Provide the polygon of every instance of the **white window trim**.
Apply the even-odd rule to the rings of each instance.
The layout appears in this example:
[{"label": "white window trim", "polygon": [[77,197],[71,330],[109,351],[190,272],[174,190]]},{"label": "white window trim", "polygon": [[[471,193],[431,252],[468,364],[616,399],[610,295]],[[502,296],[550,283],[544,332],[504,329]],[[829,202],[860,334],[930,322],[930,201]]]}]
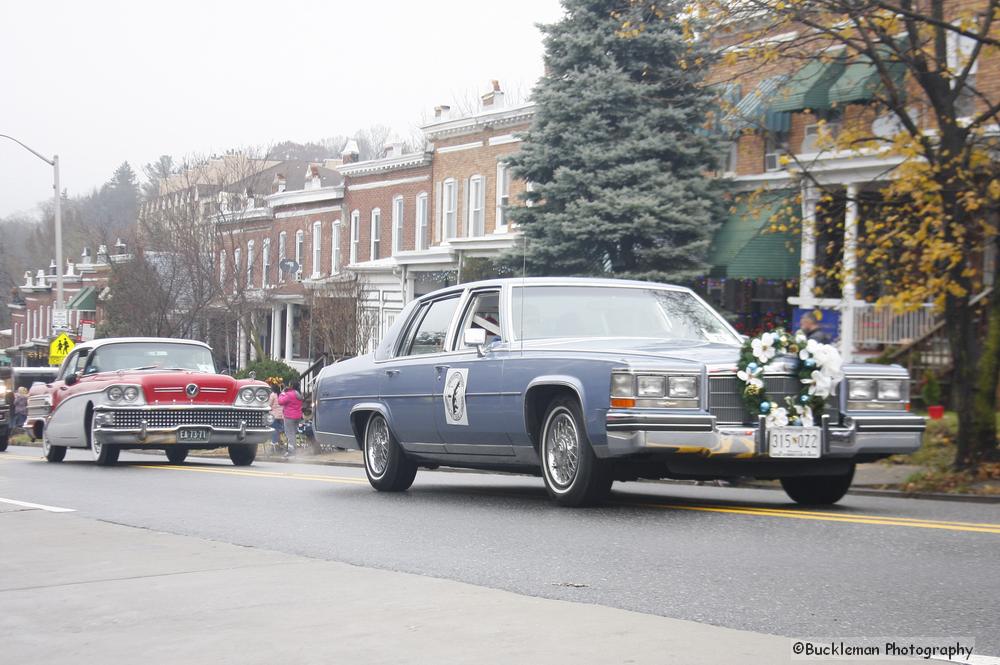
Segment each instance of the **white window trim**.
[{"label": "white window trim", "polygon": [[228,259],[227,252],[224,248],[220,253],[220,271],[219,275],[220,279],[220,284],[223,288],[225,287],[227,270],[226,269],[226,264]]},{"label": "white window trim", "polygon": [[281,231],[279,234],[278,259],[279,270],[278,275],[278,283],[285,281],[284,273],[281,269],[280,263],[287,258],[287,232]]},{"label": "white window trim", "polygon": [[360,210],[355,210],[351,212],[350,225],[350,231],[351,235],[349,256],[350,260],[349,264],[356,264],[358,259],[358,253],[360,241]]},{"label": "white window trim", "polygon": [[427,250],[429,246],[429,196],[427,192],[421,192],[416,196],[415,215],[414,219],[415,227],[415,236],[414,249],[418,251]]},{"label": "white window trim", "polygon": [[[370,251],[369,260],[375,260],[380,258],[381,242],[381,212],[380,208],[375,208],[371,210],[370,227]],[[377,247],[378,252],[375,251]]]},{"label": "white window trim", "polygon": [[[481,237],[485,236],[485,178],[481,175],[476,174],[470,177],[468,183],[469,190],[468,195],[468,209],[466,233],[467,237]],[[477,214],[479,218],[477,223]]]},{"label": "white window trim", "polygon": [[402,244],[405,204],[403,195],[396,195],[392,201],[392,255],[395,255],[402,251]]},{"label": "white window trim", "polygon": [[341,248],[341,238],[342,224],[339,218],[333,222],[332,228],[331,251],[331,275],[339,274],[341,258],[340,256]]},{"label": "white window trim", "polygon": [[233,292],[236,293],[239,287],[238,286],[240,281],[239,274],[240,268],[242,261],[241,249],[238,247],[234,249],[234,264],[233,287]]},{"label": "white window trim", "polygon": [[[443,232],[444,240],[450,240],[458,237],[458,183],[456,179],[452,178],[444,179],[443,186]],[[449,186],[451,191],[449,196]]]},{"label": "white window trim", "polygon": [[[509,211],[510,205],[510,192],[509,167],[504,161],[498,161],[497,165],[495,186],[496,192],[495,229],[495,233],[507,233],[509,225],[505,221],[504,211]],[[505,184],[507,203],[503,203]]]},{"label": "white window trim", "polygon": [[269,286],[269,273],[271,266],[270,260],[271,240],[270,238],[264,238],[262,245],[262,274],[261,287],[265,289]]},{"label": "white window trim", "polygon": [[313,233],[312,264],[312,277],[316,279],[320,278],[322,274],[321,269],[322,233],[322,225],[320,221],[313,222],[312,233]]},{"label": "white window trim", "polygon": [[247,241],[246,284],[247,288],[253,288],[253,270],[255,259],[255,241],[251,239]]},{"label": "white window trim", "polygon": [[305,237],[304,230],[300,229],[296,231],[295,240],[295,261],[299,268],[296,277],[304,272],[303,265],[305,250]]}]

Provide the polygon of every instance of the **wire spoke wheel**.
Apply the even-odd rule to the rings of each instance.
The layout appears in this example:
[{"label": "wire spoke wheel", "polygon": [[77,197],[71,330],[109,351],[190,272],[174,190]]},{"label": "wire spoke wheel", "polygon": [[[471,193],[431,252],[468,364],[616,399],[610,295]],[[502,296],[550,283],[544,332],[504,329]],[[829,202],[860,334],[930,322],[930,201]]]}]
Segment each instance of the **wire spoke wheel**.
[{"label": "wire spoke wheel", "polygon": [[571,485],[576,476],[579,466],[580,440],[576,424],[568,412],[562,411],[555,414],[550,420],[545,434],[546,448],[545,462],[552,480],[554,484],[560,487],[567,487]]},{"label": "wire spoke wheel", "polygon": [[368,439],[365,452],[369,468],[374,476],[379,477],[384,474],[388,465],[390,444],[388,427],[384,419],[378,418],[370,427],[368,433]]}]

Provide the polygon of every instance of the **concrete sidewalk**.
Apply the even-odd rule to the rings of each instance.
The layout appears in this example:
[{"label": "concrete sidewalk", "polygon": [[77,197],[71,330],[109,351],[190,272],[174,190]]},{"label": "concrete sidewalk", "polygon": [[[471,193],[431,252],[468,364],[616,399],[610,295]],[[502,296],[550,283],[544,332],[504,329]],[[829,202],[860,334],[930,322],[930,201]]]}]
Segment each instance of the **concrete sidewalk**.
[{"label": "concrete sidewalk", "polygon": [[4,635],[0,656],[2,663],[73,664],[99,662],[109,664],[239,663],[245,664],[304,663],[511,663],[582,664],[589,663],[768,664],[790,662],[791,639],[596,606],[536,598],[440,579],[373,569],[100,522],[69,513],[57,514],[8,506],[0,507],[0,635]]}]

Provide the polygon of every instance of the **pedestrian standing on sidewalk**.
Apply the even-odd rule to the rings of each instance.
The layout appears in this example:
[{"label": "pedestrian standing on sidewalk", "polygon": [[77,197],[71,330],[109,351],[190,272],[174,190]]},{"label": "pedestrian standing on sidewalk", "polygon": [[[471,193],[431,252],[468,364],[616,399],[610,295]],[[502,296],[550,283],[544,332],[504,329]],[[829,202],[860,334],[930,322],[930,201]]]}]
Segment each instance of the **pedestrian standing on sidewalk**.
[{"label": "pedestrian standing on sidewalk", "polygon": [[23,427],[26,422],[29,392],[26,387],[21,386],[16,392],[13,403],[13,418],[12,425],[15,430]]},{"label": "pedestrian standing on sidewalk", "polygon": [[283,423],[289,455],[295,455],[295,444],[298,426],[303,416],[302,410],[303,398],[299,390],[299,384],[298,380],[293,380],[278,397],[278,403],[283,407]]},{"label": "pedestrian standing on sidewalk", "polygon": [[283,430],[283,408],[278,400],[281,389],[280,385],[274,383],[269,401],[271,414],[273,418],[272,448],[276,451],[280,441],[280,435]]}]

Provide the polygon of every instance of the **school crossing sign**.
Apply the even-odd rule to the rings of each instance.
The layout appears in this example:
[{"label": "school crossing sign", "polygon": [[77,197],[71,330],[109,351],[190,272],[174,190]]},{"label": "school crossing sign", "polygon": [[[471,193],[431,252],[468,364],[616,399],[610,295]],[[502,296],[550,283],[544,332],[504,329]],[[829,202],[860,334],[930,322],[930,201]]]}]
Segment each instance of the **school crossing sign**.
[{"label": "school crossing sign", "polygon": [[49,356],[49,366],[59,366],[75,346],[75,342],[65,333],[61,333],[50,343]]}]

